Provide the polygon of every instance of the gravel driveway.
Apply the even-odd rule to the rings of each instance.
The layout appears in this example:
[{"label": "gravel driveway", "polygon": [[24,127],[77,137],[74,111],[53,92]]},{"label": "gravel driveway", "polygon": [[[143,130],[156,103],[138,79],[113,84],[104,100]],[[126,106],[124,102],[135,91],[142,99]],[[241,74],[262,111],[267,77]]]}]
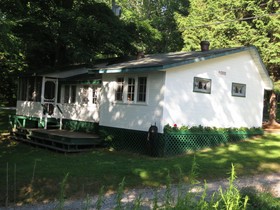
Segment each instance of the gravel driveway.
[{"label": "gravel driveway", "polygon": [[[241,177],[236,180],[235,184],[240,188],[249,187],[253,187],[260,191],[264,191],[272,193],[274,197],[280,198],[280,172],[267,175],[260,175],[249,177]],[[125,209],[131,209],[133,204],[141,195],[141,209],[146,210],[152,209],[155,195],[156,193],[158,198],[158,203],[160,206],[163,202],[166,188],[162,188],[152,189],[151,188],[139,189],[135,189],[127,191],[124,194],[121,201],[124,206],[128,207]],[[99,197],[95,196],[83,200],[65,201],[64,209],[69,210],[88,209],[95,210],[95,204]],[[8,209],[10,210],[14,209],[19,210],[50,210],[54,209],[58,207],[58,202],[51,202],[53,203],[33,205],[15,206],[7,208],[0,208],[0,210]],[[116,205],[116,194],[108,194],[105,195],[102,207],[103,210],[109,210],[113,209]],[[229,185],[227,180],[222,180],[208,183],[207,182],[208,188],[207,192],[211,194],[219,189],[219,187],[225,188]],[[204,184],[199,184],[192,188],[188,185],[183,186],[184,191],[198,192],[202,192]],[[178,187],[172,185],[171,192],[174,197],[176,197]]]}]

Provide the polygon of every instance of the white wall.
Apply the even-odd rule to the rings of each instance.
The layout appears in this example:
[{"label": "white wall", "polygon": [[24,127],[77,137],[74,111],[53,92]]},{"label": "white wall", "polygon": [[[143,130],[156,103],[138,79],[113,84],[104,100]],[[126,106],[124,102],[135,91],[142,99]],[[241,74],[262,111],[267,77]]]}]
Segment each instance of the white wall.
[{"label": "white wall", "polygon": [[19,115],[32,117],[36,117],[41,118],[42,116],[42,107],[40,102],[24,101],[17,101],[17,105],[16,114]]},{"label": "white wall", "polygon": [[[99,116],[98,109],[96,104],[89,104],[91,105],[81,104],[76,103],[74,104],[59,104],[63,112],[63,119],[67,119],[74,120],[92,122],[98,122],[99,120]],[[54,117],[59,118],[60,116],[59,110],[55,109]]]},{"label": "white wall", "polygon": [[[242,52],[237,54],[231,55],[225,57],[208,60],[173,69],[166,72],[166,88],[163,105],[164,109],[161,125],[163,126],[167,124],[171,125],[176,124],[179,126],[183,125],[194,126],[198,125],[216,127],[262,127],[263,99],[264,87],[255,65],[250,55],[246,52]],[[211,94],[193,92],[193,77],[208,78],[212,80]],[[231,92],[232,82],[246,84],[246,97],[233,97]]]},{"label": "white wall", "polygon": [[[62,110],[63,112],[63,119],[67,119],[83,121],[94,122],[98,122],[99,120],[99,115],[97,107],[95,104],[87,105],[80,104],[76,103],[77,104],[58,104]],[[43,109],[40,102],[21,101],[17,101],[17,115],[42,118],[43,116]],[[49,116],[50,117],[56,118],[60,118],[60,114],[57,108],[55,108],[54,111],[53,115]]]},{"label": "white wall", "polygon": [[134,76],[147,76],[147,103],[143,104],[138,104],[115,102],[115,92],[116,86],[115,84],[116,78],[120,76],[120,74],[104,74],[102,80],[103,80],[103,84],[101,96],[100,113],[100,125],[105,126],[114,127],[137,130],[143,131],[147,131],[152,124],[156,123],[161,130],[160,123],[163,112],[162,107],[158,105],[163,101],[163,85],[165,77],[165,72],[155,72],[148,74],[134,74]]}]

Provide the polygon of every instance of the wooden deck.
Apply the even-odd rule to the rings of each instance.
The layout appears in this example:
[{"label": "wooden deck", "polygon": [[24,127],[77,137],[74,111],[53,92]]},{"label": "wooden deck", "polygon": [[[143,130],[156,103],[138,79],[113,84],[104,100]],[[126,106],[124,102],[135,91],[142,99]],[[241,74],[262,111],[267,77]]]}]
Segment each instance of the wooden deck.
[{"label": "wooden deck", "polygon": [[45,130],[45,129],[32,128],[30,129],[24,128],[22,129],[18,129],[15,133],[14,131],[13,139],[26,143],[55,150],[63,152],[78,152],[90,150],[95,147],[103,145],[103,141],[98,135],[93,133],[89,133],[75,132],[66,130],[50,129]]}]

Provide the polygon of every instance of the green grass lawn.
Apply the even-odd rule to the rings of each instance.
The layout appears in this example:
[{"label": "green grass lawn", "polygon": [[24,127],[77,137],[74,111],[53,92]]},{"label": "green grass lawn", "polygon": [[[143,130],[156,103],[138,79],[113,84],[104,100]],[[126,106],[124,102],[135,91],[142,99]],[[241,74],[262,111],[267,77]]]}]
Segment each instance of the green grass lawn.
[{"label": "green grass lawn", "polygon": [[[111,152],[107,150],[93,150],[92,152],[73,154],[63,154],[39,148],[35,148],[25,144],[7,141],[1,141],[0,148],[0,194],[5,196],[8,182],[9,201],[35,202],[52,200],[58,198],[59,194],[59,184],[68,172],[69,174],[66,187],[66,198],[84,197],[88,194],[97,194],[101,186],[105,186],[106,191],[113,191],[117,189],[118,185],[125,176],[125,186],[129,188],[135,187],[152,186],[159,186],[167,183],[168,173],[172,177],[172,182],[176,183],[179,178],[179,169],[182,170],[186,182],[190,171],[194,154],[189,154],[182,156],[170,158],[155,158],[118,152]],[[196,162],[200,165],[198,178],[202,180],[209,180],[228,177],[228,173],[231,167],[231,163],[235,163],[237,175],[241,176],[280,171],[280,136],[274,135],[266,135],[259,138],[248,140],[234,144],[226,145],[202,151],[196,153]],[[1,196],[1,203],[3,206],[5,197]]]},{"label": "green grass lawn", "polygon": [[[98,149],[85,153],[69,154],[59,153],[40,148],[36,148],[22,143],[14,142],[7,140],[0,140],[0,206],[4,206],[8,191],[8,199],[10,203],[20,202],[27,203],[48,201],[58,199],[60,191],[59,186],[66,174],[69,174],[65,191],[67,198],[73,198],[84,197],[88,194],[97,194],[103,185],[105,188],[106,192],[113,191],[117,189],[120,182],[125,178],[125,186],[128,188],[149,186],[156,187],[167,183],[170,176],[174,184],[179,180],[179,171],[181,170],[185,181],[188,180],[194,155],[199,166],[198,179],[210,181],[210,180],[228,177],[231,167],[231,163],[235,164],[236,171],[239,176],[253,175],[263,173],[280,172],[280,135],[265,135],[258,138],[248,140],[234,144],[223,145],[218,147],[180,156],[169,158],[158,158],[126,153],[110,151],[106,149]],[[7,131],[8,123],[7,110],[3,111],[0,110],[0,132]]]}]

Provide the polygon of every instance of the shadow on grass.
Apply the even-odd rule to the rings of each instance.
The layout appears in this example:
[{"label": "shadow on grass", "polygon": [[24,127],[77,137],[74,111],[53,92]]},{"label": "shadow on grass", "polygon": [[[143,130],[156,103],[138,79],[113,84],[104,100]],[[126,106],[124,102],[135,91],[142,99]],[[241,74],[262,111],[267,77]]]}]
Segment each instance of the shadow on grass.
[{"label": "shadow on grass", "polygon": [[47,202],[58,198],[59,194],[59,185],[65,175],[69,173],[68,181],[65,189],[67,198],[73,198],[84,197],[87,195],[97,194],[103,185],[106,192],[110,192],[115,191],[123,178],[125,177],[127,188],[136,188],[145,186],[154,187],[166,184],[170,178],[172,183],[177,183],[180,177],[179,170],[183,175],[183,180],[188,181],[194,154],[199,167],[198,174],[198,179],[210,181],[214,179],[224,178],[228,177],[228,171],[232,163],[236,165],[236,172],[238,176],[245,176],[263,173],[280,172],[280,136],[274,135],[266,135],[261,137],[240,142],[221,146],[176,157],[168,158],[157,158],[121,152],[113,152],[106,150],[95,150],[85,153],[67,154],[54,152],[44,149],[32,147],[24,144],[10,141],[0,141],[0,156],[1,160],[0,167],[0,194],[5,196],[1,196],[0,202],[0,206],[3,206],[7,197],[10,202],[15,203],[22,202],[26,203],[43,202]]}]

